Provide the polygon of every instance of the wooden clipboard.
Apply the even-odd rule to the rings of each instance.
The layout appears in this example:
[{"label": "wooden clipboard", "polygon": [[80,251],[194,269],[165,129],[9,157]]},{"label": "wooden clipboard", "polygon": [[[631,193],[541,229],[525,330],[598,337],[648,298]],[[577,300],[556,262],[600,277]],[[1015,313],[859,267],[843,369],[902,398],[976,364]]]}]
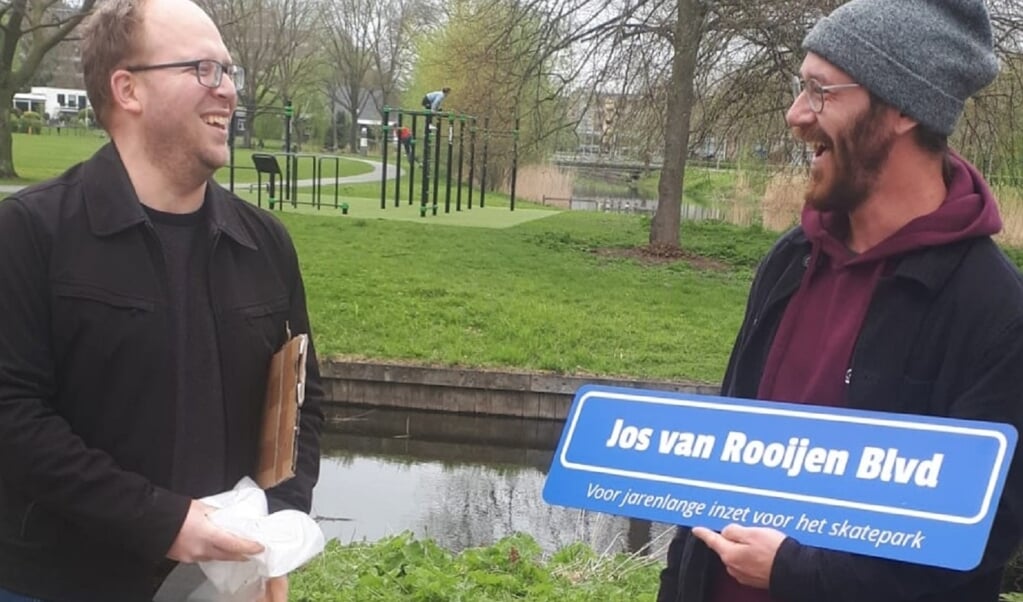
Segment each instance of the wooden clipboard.
[{"label": "wooden clipboard", "polygon": [[262,489],[269,489],[295,476],[297,462],[300,409],[304,401],[308,334],[299,334],[291,338],[271,359],[267,382],[256,481]]}]

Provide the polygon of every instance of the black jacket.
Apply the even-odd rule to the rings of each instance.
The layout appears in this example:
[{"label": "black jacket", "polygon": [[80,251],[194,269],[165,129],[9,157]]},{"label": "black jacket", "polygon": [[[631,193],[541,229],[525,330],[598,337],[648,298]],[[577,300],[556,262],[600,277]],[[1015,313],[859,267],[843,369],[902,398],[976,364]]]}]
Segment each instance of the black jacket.
[{"label": "black jacket", "polygon": [[[168,551],[186,515],[190,499],[169,490],[174,437],[175,370],[165,268],[160,244],[113,145],[107,145],[89,160],[52,181],[24,190],[0,204],[0,586],[49,600],[144,600],[153,592],[155,568]],[[238,199],[211,181],[206,194],[213,241],[209,265],[209,298],[215,317],[226,419],[226,489],[254,470],[268,360],[286,339],[286,321],[295,333],[309,331],[304,291],[294,247],[282,225],[270,215]],[[321,391],[315,352],[310,352],[307,400],[301,415],[301,447],[298,476],[268,493],[272,509],[288,506],[308,511],[318,472]]]},{"label": "black jacket", "polygon": [[[975,238],[944,246],[928,248],[904,255],[890,276],[883,277],[874,293],[847,372],[846,403],[851,408],[1010,423],[1023,432],[1023,282],[1018,271],[989,238]],[[770,580],[772,596],[782,602],[996,602],[1003,568],[1023,536],[1023,476],[1018,445],[983,560],[978,568],[965,573],[803,546],[793,538],[786,539],[777,553]],[[799,285],[809,259],[810,244],[799,227],[780,239],[759,268],[750,293],[746,314],[723,380],[722,396],[755,399],[768,352],[787,303]],[[679,529],[669,548],[667,567],[662,573],[658,602],[705,602],[710,575],[721,561],[685,528]]]}]

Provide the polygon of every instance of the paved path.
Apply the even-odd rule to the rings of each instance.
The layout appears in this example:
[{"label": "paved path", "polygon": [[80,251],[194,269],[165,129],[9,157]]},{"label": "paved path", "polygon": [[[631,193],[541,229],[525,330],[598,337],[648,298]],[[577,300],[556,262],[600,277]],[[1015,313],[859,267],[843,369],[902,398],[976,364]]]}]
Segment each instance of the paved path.
[{"label": "paved path", "polygon": [[[347,160],[356,161],[368,164],[372,166],[373,170],[367,173],[350,176],[343,176],[339,178],[339,184],[374,182],[379,182],[382,178],[383,166],[381,162],[371,160],[348,157],[343,158]],[[10,194],[18,191],[25,187],[25,185],[6,185],[0,184],[0,195]],[[388,163],[388,179],[394,179],[399,170],[396,167],[393,163]],[[298,187],[311,187],[314,183],[314,179],[298,180]],[[329,185],[333,184],[333,179],[323,178],[323,185]],[[240,184],[236,181],[236,187],[247,185],[247,182]],[[225,186],[227,182],[222,182]]]},{"label": "paved path", "polygon": [[[344,177],[340,177],[340,183],[353,183],[378,182],[382,180],[383,166],[381,162],[362,159],[346,158],[350,160],[359,161],[371,165],[374,170],[368,173]],[[398,167],[392,162],[388,162],[388,180],[394,179],[399,172]],[[299,186],[312,186],[312,179],[305,181],[299,181]],[[308,182],[306,185],[302,182]]]}]

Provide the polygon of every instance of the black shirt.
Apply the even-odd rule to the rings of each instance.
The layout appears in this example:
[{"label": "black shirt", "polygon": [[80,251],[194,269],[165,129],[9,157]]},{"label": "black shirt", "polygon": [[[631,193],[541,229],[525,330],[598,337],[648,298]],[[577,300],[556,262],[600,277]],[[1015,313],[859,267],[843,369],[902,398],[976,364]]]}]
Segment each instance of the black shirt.
[{"label": "black shirt", "polygon": [[165,260],[173,338],[177,390],[176,394],[174,451],[172,473],[172,490],[198,499],[224,490],[225,456],[225,416],[215,322],[209,298],[208,275],[209,252],[212,242],[205,203],[198,211],[188,214],[172,214],[144,207],[160,239]]}]

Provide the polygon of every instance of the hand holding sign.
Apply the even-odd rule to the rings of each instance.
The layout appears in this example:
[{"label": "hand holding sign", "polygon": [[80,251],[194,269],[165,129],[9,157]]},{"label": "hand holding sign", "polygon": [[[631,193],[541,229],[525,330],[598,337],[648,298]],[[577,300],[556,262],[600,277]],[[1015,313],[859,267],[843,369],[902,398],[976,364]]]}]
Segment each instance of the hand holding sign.
[{"label": "hand holding sign", "polygon": [[755,527],[744,527],[734,523],[725,527],[720,534],[704,527],[694,527],[691,532],[718,555],[730,575],[743,585],[764,589],[769,589],[771,571],[777,551],[787,536],[783,533],[774,529]]}]

